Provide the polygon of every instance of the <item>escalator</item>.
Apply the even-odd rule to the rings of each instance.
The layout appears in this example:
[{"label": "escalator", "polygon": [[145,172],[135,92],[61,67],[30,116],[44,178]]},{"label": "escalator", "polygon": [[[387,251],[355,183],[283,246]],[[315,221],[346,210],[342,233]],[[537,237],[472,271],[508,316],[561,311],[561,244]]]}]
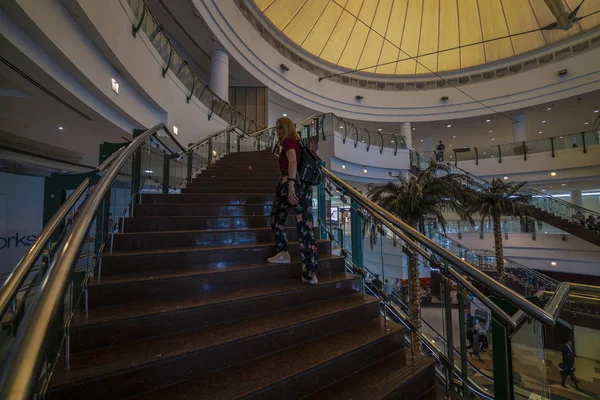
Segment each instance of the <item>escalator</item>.
[{"label": "escalator", "polygon": [[[595,245],[600,246],[600,230],[596,227],[599,225],[591,226],[586,222],[577,220],[580,215],[585,220],[592,215],[596,221],[600,220],[600,213],[585,208],[530,188],[524,188],[523,193],[531,197],[531,216],[536,219],[544,222]],[[411,173],[417,174],[429,165],[429,161],[418,153],[411,150]],[[491,183],[462,169],[450,163],[452,173],[467,175],[475,181],[478,185],[486,186]]]}]

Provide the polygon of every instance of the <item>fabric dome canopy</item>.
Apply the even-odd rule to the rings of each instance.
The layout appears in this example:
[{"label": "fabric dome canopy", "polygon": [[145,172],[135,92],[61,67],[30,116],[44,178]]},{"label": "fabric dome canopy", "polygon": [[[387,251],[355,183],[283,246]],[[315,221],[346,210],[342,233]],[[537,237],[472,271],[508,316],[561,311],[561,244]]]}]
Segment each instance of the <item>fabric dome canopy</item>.
[{"label": "fabric dome canopy", "polygon": [[[556,21],[544,0],[254,0],[257,7],[271,23],[297,45],[306,51],[330,63],[349,69],[361,69],[365,72],[381,74],[408,75],[455,70],[471,67],[507,58],[546,46],[593,29],[600,25],[600,12],[575,23],[569,30],[538,30]],[[600,0],[586,0],[579,11],[578,17],[583,17],[600,10]],[[563,0],[568,12],[580,5],[580,0]],[[505,37],[533,30],[537,31],[508,38]]]}]

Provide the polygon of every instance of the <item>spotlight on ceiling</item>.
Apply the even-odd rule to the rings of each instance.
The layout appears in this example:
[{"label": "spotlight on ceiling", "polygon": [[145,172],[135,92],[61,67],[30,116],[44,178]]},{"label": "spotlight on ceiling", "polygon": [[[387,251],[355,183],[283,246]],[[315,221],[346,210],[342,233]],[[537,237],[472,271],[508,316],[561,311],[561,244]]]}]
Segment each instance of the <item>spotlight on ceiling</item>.
[{"label": "spotlight on ceiling", "polygon": [[285,66],[287,65],[281,64],[280,67],[282,71],[289,71],[289,67]]},{"label": "spotlight on ceiling", "polygon": [[357,101],[359,101],[363,99],[365,99],[363,98],[365,97],[358,95],[355,97]]},{"label": "spotlight on ceiling", "polygon": [[566,69],[561,69],[563,70],[559,70],[558,73],[559,76],[563,76],[567,74],[568,72],[568,70]]},{"label": "spotlight on ceiling", "polygon": [[64,129],[61,125],[60,127],[59,125],[58,130],[63,130]]},{"label": "spotlight on ceiling", "polygon": [[486,121],[487,123],[491,122],[491,119],[487,119]]},{"label": "spotlight on ceiling", "polygon": [[283,115],[282,113],[283,117],[287,117],[287,113],[283,113]]},{"label": "spotlight on ceiling", "polygon": [[450,124],[448,124],[447,127],[448,128],[452,127],[452,125]]},{"label": "spotlight on ceiling", "polygon": [[508,180],[510,178],[508,176],[504,176],[503,178],[504,180]]}]

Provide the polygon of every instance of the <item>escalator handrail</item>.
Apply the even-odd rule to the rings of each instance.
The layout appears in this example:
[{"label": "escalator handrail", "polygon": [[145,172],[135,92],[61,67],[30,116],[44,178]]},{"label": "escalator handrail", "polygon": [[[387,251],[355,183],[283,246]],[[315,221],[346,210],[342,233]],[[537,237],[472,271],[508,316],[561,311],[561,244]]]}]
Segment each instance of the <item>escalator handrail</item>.
[{"label": "escalator handrail", "polygon": [[49,267],[48,271],[28,312],[22,322],[4,367],[0,381],[0,398],[21,399],[29,399],[35,387],[38,372],[42,362],[42,351],[51,331],[52,322],[62,303],[67,289],[70,273],[78,258],[79,252],[98,209],[111,187],[112,183],[125,163],[145,142],[150,137],[166,127],[161,123],[139,135],[122,151],[116,157],[79,209],[77,218],[75,219],[71,230],[61,244]]}]

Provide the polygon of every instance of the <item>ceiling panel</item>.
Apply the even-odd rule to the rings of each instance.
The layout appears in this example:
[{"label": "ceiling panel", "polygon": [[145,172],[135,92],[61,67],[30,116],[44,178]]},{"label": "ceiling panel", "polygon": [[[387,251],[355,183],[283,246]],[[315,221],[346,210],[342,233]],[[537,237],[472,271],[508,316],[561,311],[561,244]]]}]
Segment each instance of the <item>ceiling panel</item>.
[{"label": "ceiling panel", "polygon": [[[583,3],[577,17],[584,17],[568,30],[540,30],[557,21],[543,0],[254,0],[256,5],[277,29],[281,30],[289,39],[307,51],[333,64],[350,69],[359,68],[367,72],[382,74],[408,75],[455,70],[504,59],[549,45],[596,28],[600,25],[600,0],[589,0]],[[580,4],[580,0],[563,0],[566,11],[571,12]]]}]

